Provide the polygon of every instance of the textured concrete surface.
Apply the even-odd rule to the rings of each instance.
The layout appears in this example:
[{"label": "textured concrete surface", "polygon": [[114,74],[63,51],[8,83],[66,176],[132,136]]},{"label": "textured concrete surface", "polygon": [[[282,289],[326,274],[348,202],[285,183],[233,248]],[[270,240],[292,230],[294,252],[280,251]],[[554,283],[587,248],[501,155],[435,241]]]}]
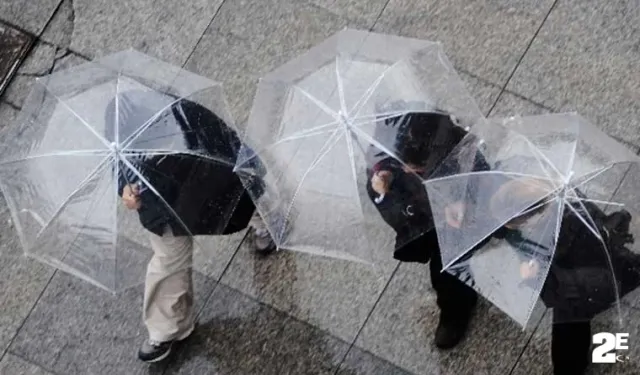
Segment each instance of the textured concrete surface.
[{"label": "textured concrete surface", "polygon": [[[243,233],[203,244],[206,248],[221,248],[220,255],[206,258],[208,274],[196,276],[199,327],[195,335],[177,346],[171,361],[150,366],[138,362],[134,355],[145,334],[140,311],[142,292],[138,287],[115,298],[88,284],[23,256],[5,204],[1,203],[0,218],[0,375],[166,374],[318,374],[359,375],[518,374],[546,375],[550,372],[548,316],[525,332],[487,303],[481,302],[466,340],[454,351],[439,351],[431,343],[439,315],[426,266],[395,263],[389,255],[389,263],[380,269],[302,254],[282,252],[266,258],[255,255]],[[129,0],[45,0],[41,1],[7,0],[0,2],[0,18],[39,37],[0,100],[0,129],[11,127],[35,78],[130,46],[223,83],[234,118],[242,125],[247,119],[258,78],[346,26],[440,41],[483,113],[496,117],[576,110],[636,152],[640,143],[640,78],[637,65],[640,55],[640,5],[637,0],[583,2],[578,0],[511,1],[505,0],[452,1],[384,0],[216,0],[175,1]],[[639,292],[626,297],[622,309],[626,327],[613,326],[614,311],[605,313],[594,321],[594,331],[630,332],[630,363],[593,366],[588,374],[638,374]]]}]

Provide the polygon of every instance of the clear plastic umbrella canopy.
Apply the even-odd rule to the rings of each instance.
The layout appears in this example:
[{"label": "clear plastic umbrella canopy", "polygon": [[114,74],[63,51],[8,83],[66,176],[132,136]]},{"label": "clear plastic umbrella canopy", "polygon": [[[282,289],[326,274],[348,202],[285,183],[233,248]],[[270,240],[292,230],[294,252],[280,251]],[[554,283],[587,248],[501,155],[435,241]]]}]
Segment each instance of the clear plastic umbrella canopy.
[{"label": "clear plastic umbrella canopy", "polygon": [[[140,191],[143,211],[153,211],[173,224],[173,231],[188,235],[190,228],[183,223],[190,220],[174,210],[176,200],[184,193],[173,182],[177,173],[170,161],[182,161],[182,173],[192,173],[200,161],[232,169],[236,157],[218,145],[228,145],[233,132],[230,128],[221,129],[217,138],[206,137],[210,129],[220,124],[204,116],[184,115],[195,108],[211,112],[231,127],[232,123],[226,108],[221,85],[135,51],[129,50],[38,79],[24,106],[16,124],[3,134],[0,167],[0,184],[13,217],[13,222],[27,254],[111,291],[117,291],[142,282],[151,252],[148,243],[148,232],[143,229],[141,218],[154,218],[153,214],[142,214],[124,207],[120,197],[125,184],[135,184]],[[224,226],[242,190],[238,189],[226,207],[209,207],[221,217],[219,225]],[[206,259],[201,246],[196,246],[200,255]],[[201,166],[202,174],[210,170]]]},{"label": "clear plastic umbrella canopy", "polygon": [[397,150],[399,129],[403,116],[412,113],[436,112],[452,115],[460,126],[470,126],[482,119],[482,115],[438,43],[354,30],[345,29],[263,77],[259,82],[237,166],[238,174],[248,179],[257,172],[246,165],[258,156],[264,162],[266,193],[255,201],[278,245],[287,249],[334,257],[370,262],[375,249],[388,249],[395,236],[390,227],[383,221],[367,191],[368,172],[380,159],[391,158],[403,164],[402,157]]},{"label": "clear plastic umbrella canopy", "polygon": [[[639,212],[636,194],[640,181],[638,156],[575,113],[568,113],[497,120],[472,128],[471,133],[441,165],[426,185],[436,224],[444,271],[458,276],[523,326],[543,307],[553,308],[555,321],[587,320],[598,313],[618,304],[620,298],[640,285],[640,259],[632,244]],[[473,171],[471,167],[478,158],[484,158],[490,170]]]}]

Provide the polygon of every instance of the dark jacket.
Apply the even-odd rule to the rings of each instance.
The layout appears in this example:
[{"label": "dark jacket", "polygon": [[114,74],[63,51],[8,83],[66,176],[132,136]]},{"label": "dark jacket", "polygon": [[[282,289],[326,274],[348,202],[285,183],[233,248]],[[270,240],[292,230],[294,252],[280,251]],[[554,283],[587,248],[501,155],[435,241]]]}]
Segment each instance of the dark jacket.
[{"label": "dark jacket", "polygon": [[[552,307],[559,312],[559,319],[570,320],[587,320],[608,308],[620,298],[640,286],[640,255],[634,253],[625,247],[625,243],[629,241],[628,224],[631,218],[625,210],[607,215],[592,203],[584,202],[583,204],[602,236],[606,247],[595,236],[576,215],[572,210],[566,208],[564,214],[552,264],[541,294],[542,300],[548,307]],[[578,204],[572,204],[579,211],[583,211]]]},{"label": "dark jacket", "polygon": [[[401,160],[426,166],[424,173],[420,177],[404,172],[401,163],[391,157],[384,158],[368,171],[367,190],[370,198],[387,224],[396,231],[394,258],[402,261],[426,263],[430,258],[432,250],[439,250],[427,191],[421,180],[428,178],[462,140],[468,133],[462,128],[454,124],[447,115],[435,113],[411,113],[396,119],[401,122],[395,147]],[[373,174],[380,171],[392,172],[393,178],[389,191],[380,202],[376,203],[377,193],[372,189],[371,180]],[[474,163],[473,170],[486,170],[491,169],[478,151]],[[460,166],[447,166],[451,172]]]},{"label": "dark jacket", "polygon": [[[640,255],[632,253],[624,245],[630,241],[629,227],[630,216],[625,210],[608,215],[588,201],[581,204],[572,202],[572,207],[585,218],[583,206],[603,238],[606,248],[602,243],[575,213],[571,208],[565,207],[555,249],[550,249],[522,236],[518,230],[502,228],[491,236],[505,240],[513,246],[523,262],[533,259],[551,263],[540,294],[542,300],[547,307],[554,308],[556,319],[561,322],[589,320],[599,313],[607,309],[620,298],[640,286]],[[469,258],[477,249],[481,249],[491,238],[487,238],[464,258]]]},{"label": "dark jacket", "polygon": [[[137,174],[123,162],[119,162],[118,181],[120,196],[126,183],[138,183],[142,185],[140,197],[141,201],[139,216],[141,224],[149,231],[161,235],[165,226],[169,225],[175,235],[208,235],[233,233],[246,228],[255,208],[251,199],[233,168],[241,143],[236,133],[219,117],[205,107],[184,98],[174,102],[154,119],[151,125],[130,148],[144,149],[143,142],[147,144],[163,137],[181,135],[187,151],[211,156],[221,161],[215,161],[184,153],[161,155],[146,152],[126,158],[137,170]],[[154,116],[157,110],[144,105],[144,97],[152,94],[137,91],[120,94],[119,115],[120,139],[125,135],[130,134],[143,123]],[[106,124],[113,124],[115,105],[113,100],[107,110]],[[139,173],[151,184],[150,188],[141,183]],[[258,197],[261,193],[261,187],[253,187],[253,191]],[[114,135],[107,133],[107,139],[112,140]],[[261,183],[258,176],[255,186]]]}]

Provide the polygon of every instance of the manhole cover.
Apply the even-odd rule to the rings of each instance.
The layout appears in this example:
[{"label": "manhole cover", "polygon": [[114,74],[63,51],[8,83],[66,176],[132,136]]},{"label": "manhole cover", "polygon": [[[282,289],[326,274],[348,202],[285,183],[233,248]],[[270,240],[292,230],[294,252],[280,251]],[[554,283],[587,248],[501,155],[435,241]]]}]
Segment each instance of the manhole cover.
[{"label": "manhole cover", "polygon": [[18,68],[21,62],[26,55],[34,39],[32,36],[14,28],[0,21],[0,96],[3,93],[11,78]]}]

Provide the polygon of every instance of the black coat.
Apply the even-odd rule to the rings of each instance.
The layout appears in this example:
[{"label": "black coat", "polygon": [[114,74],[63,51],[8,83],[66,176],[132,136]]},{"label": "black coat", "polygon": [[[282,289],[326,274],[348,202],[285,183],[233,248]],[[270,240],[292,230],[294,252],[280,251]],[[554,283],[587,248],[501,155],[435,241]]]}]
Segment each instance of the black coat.
[{"label": "black coat", "polygon": [[[175,235],[208,235],[233,233],[246,228],[256,207],[233,169],[241,143],[236,133],[219,117],[205,107],[183,98],[173,103],[154,119],[152,125],[140,138],[141,142],[164,136],[168,133],[166,129],[173,129],[173,134],[180,132],[188,149],[213,156],[226,162],[217,162],[184,153],[168,155],[140,155],[127,158],[150,184],[152,188],[141,187],[139,217],[144,228],[160,236],[168,224]],[[157,111],[143,104],[149,93],[135,91],[121,94],[118,108],[121,139],[153,116]],[[119,195],[126,184],[140,181],[139,176],[124,163],[119,162]],[[107,124],[113,124],[115,105],[112,100],[106,114]],[[253,191],[258,197],[261,193],[259,177]],[[162,129],[156,137],[152,136],[155,127]],[[136,142],[131,147],[143,149],[145,146]],[[112,140],[114,136],[107,131],[107,139]],[[168,203],[170,210],[162,200]],[[161,198],[153,190],[157,191]]]},{"label": "black coat", "polygon": [[[587,320],[610,307],[618,298],[625,295],[640,286],[640,255],[632,252],[624,246],[629,233],[617,231],[611,220],[616,214],[607,215],[592,203],[586,202],[583,204],[603,237],[606,248],[584,224],[569,208],[565,209],[552,264],[541,294],[544,304],[558,311],[560,320]],[[582,208],[574,204],[577,209]],[[624,216],[623,212],[617,215]]]},{"label": "black coat", "polygon": [[[603,238],[606,248],[570,207],[565,207],[555,249],[547,248],[523,236],[519,230],[502,228],[480,243],[459,261],[463,262],[484,246],[493,237],[503,239],[510,243],[523,262],[536,259],[551,263],[540,294],[542,300],[546,306],[555,310],[557,322],[583,321],[591,319],[597,314],[609,308],[616,300],[640,286],[640,255],[632,252],[623,245],[629,240],[628,227],[630,215],[620,212],[607,215],[595,205],[589,202],[582,203]],[[627,228],[616,230],[617,224],[611,220],[626,216]],[[572,203],[573,208],[584,215],[584,210],[579,203]],[[522,281],[525,283],[536,282],[534,279]]]},{"label": "black coat", "polygon": [[[401,261],[427,263],[434,251],[439,251],[438,242],[426,188],[418,176],[404,172],[400,163],[390,156],[378,162],[373,168],[368,171],[367,189],[369,197],[377,208],[384,221],[396,231],[396,244],[394,252],[394,258]],[[418,153],[423,164],[427,166],[421,178],[429,177],[462,140],[469,133],[450,121],[448,116],[439,114],[408,114],[402,118],[405,129],[414,126],[420,129],[422,134],[412,139],[405,139],[406,131],[399,132],[396,148],[402,159],[405,152],[415,158]],[[380,203],[374,202],[378,195],[372,188],[371,181],[373,174],[380,171],[392,172],[393,178],[389,191]],[[474,162],[473,171],[491,169],[478,151]],[[448,166],[450,171],[460,166]],[[420,143],[415,147],[410,144]],[[406,148],[412,148],[411,153]]]}]

